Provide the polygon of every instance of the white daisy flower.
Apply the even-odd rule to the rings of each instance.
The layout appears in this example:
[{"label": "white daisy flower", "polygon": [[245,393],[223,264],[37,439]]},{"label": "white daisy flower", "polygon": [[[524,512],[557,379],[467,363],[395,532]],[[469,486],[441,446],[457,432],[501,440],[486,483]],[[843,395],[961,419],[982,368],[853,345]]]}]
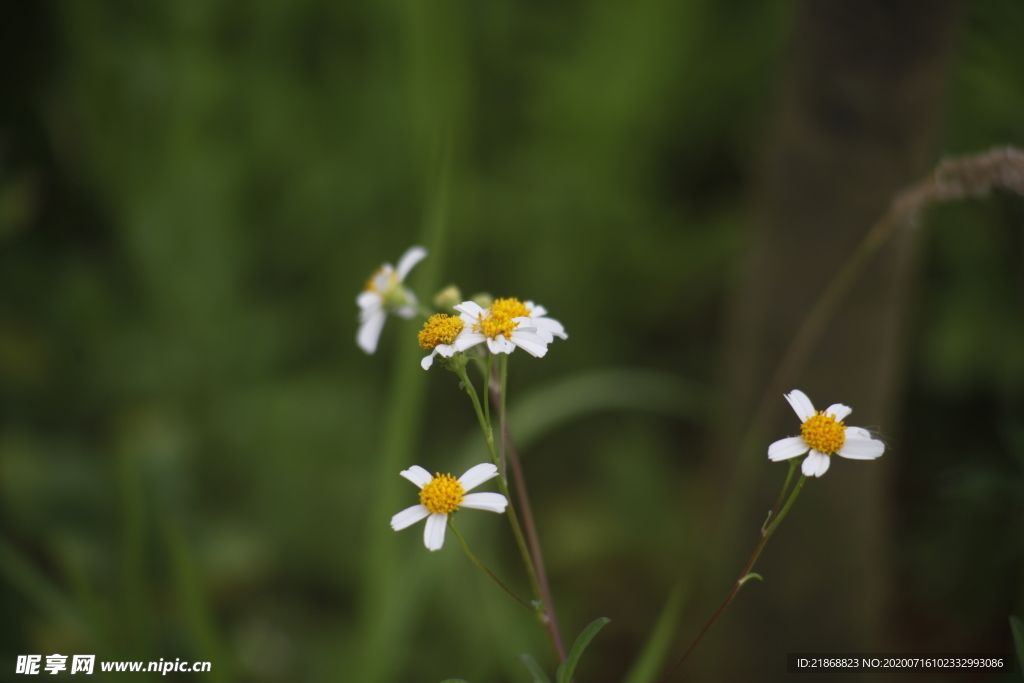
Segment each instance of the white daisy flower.
[{"label": "white daisy flower", "polygon": [[401,285],[403,281],[413,267],[428,254],[426,249],[420,246],[413,246],[404,253],[395,268],[387,262],[371,276],[364,291],[358,295],[356,301],[360,309],[360,325],[357,334],[357,345],[370,355],[375,352],[381,331],[388,313],[394,314],[407,319],[415,316],[417,300],[413,292]]},{"label": "white daisy flower", "polygon": [[771,444],[768,450],[769,460],[776,461],[788,459],[810,452],[802,464],[802,471],[805,476],[821,477],[828,469],[830,464],[830,456],[834,454],[848,459],[871,460],[880,457],[885,449],[884,443],[871,437],[867,430],[857,427],[846,427],[842,420],[852,412],[851,408],[842,404],[833,404],[823,411],[815,411],[810,399],[801,391],[795,390],[784,396],[802,422],[800,436],[781,439]]},{"label": "white daisy flower", "polygon": [[424,323],[424,329],[419,332],[418,341],[421,347],[428,350],[432,350],[431,354],[423,358],[421,365],[425,371],[431,367],[435,355],[439,354],[445,358],[451,358],[457,351],[454,342],[465,329],[465,324],[460,317],[452,317],[446,314],[435,314]]},{"label": "white daisy flower", "polygon": [[[547,346],[553,339],[553,334],[565,335],[558,322],[538,315],[537,321],[530,317],[530,309],[516,298],[497,299],[489,308],[484,309],[471,300],[455,306],[467,328],[454,343],[457,349],[462,352],[485,341],[491,353],[511,353],[517,345],[535,357],[543,357],[547,351]],[[538,326],[538,320],[543,322]]]},{"label": "white daisy flower", "polygon": [[394,515],[391,520],[391,527],[396,531],[404,529],[421,520],[426,519],[424,542],[428,550],[435,551],[443,547],[448,515],[462,508],[480,509],[503,514],[508,503],[504,495],[490,492],[468,494],[465,492],[498,475],[497,467],[490,463],[482,463],[471,468],[457,480],[449,474],[432,476],[422,467],[414,466],[399,473],[420,488],[420,504],[408,508]]}]

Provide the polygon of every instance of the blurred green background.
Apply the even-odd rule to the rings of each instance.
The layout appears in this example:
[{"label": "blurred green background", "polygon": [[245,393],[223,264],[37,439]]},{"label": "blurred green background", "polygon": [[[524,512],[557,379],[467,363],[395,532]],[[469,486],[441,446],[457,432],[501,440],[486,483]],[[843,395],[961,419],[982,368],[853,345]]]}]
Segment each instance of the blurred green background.
[{"label": "blurred green background", "polygon": [[[457,474],[486,457],[469,404],[450,373],[418,370],[417,321],[388,321],[376,356],[357,350],[355,297],[375,268],[421,242],[432,252],[408,280],[425,298],[445,284],[542,302],[571,334],[539,361],[519,351],[510,358],[511,425],[521,447],[566,640],[599,615],[611,617],[578,668],[576,681],[624,681],[674,588],[679,617],[667,658],[673,663],[735,578],[785,474],[762,450],[798,427],[779,395],[778,422],[754,457],[739,449],[744,427],[799,319],[896,192],[946,157],[1024,141],[1024,4],[1013,0],[786,3],[643,0],[628,5],[591,0],[558,3],[445,0],[370,3],[292,2],[2,2],[0,44],[5,75],[0,114],[0,680],[12,680],[17,654],[96,654],[106,660],[210,659],[214,681],[528,681],[516,655],[528,651],[554,671],[541,631],[467,561],[452,538],[440,553],[424,551],[420,526],[395,535],[387,519],[415,501],[415,489],[396,475],[411,464]],[[840,401],[855,408],[847,423],[879,429],[890,447],[879,463],[840,462],[807,489],[765,554],[765,582],[749,585],[687,667],[688,680],[784,680],[786,651],[1010,652],[1007,615],[1024,611],[1024,199],[999,194],[930,211],[914,233],[881,255],[886,271],[853,286],[852,352],[835,351],[827,368],[793,380],[821,407]],[[526,593],[505,521],[473,513],[460,524],[478,555]],[[905,680],[1014,680],[952,673]],[[813,240],[796,230],[824,202]]]}]

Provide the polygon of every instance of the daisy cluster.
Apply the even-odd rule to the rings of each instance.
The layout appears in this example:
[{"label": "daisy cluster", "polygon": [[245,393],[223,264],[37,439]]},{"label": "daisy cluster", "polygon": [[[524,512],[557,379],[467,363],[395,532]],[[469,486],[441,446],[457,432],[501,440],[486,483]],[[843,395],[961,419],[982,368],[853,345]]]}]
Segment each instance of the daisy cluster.
[{"label": "daisy cluster", "polygon": [[543,357],[554,338],[568,339],[563,327],[557,320],[547,317],[545,308],[530,301],[522,302],[514,298],[497,299],[492,305],[485,309],[474,301],[465,301],[453,308],[460,314],[456,319],[445,314],[434,315],[424,324],[424,328],[419,334],[419,342],[422,348],[432,352],[420,362],[424,369],[430,369],[436,355],[448,358],[484,343],[491,353],[510,353],[518,347],[535,357]]},{"label": "daisy cluster", "polygon": [[[493,354],[510,354],[518,347],[535,357],[543,357],[555,337],[568,339],[562,323],[548,317],[545,308],[531,301],[503,298],[495,301],[485,308],[475,301],[464,301],[451,307],[458,315],[440,313],[429,316],[418,336],[420,347],[431,352],[420,362],[423,369],[430,369],[438,355],[447,361],[478,346]],[[509,503],[503,494],[467,492],[498,475],[498,468],[492,463],[482,463],[471,468],[457,479],[448,474],[432,474],[416,465],[399,474],[420,488],[419,503],[392,516],[391,525],[397,532],[425,519],[424,544],[431,551],[440,549],[443,545],[449,515],[463,508],[480,509],[502,514]],[[386,262],[373,274],[356,300],[360,310],[360,323],[357,338],[357,345],[369,355],[375,352],[388,314],[410,319],[420,310],[417,296],[403,284],[409,271],[428,254],[423,247],[413,246],[403,255],[395,268]],[[450,297],[453,287],[442,292],[441,298]]]}]

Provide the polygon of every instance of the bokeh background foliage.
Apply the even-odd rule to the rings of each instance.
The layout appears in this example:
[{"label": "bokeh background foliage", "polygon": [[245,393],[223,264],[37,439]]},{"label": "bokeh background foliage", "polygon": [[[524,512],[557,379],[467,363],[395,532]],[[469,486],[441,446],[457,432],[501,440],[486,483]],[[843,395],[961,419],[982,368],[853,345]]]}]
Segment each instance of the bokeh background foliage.
[{"label": "bokeh background foliage", "polygon": [[[427,555],[414,531],[393,535],[385,523],[415,492],[394,473],[381,480],[381,457],[456,473],[484,457],[469,405],[446,373],[406,375],[394,359],[416,359],[412,323],[388,323],[380,352],[369,359],[355,348],[355,296],[375,267],[425,239],[434,251],[410,282],[538,299],[572,334],[540,362],[516,353],[511,362],[512,428],[520,439],[566,638],[600,615],[611,617],[576,671],[580,681],[623,680],[674,586],[681,640],[691,637],[739,569],[727,559],[751,544],[785,468],[749,459],[748,503],[735,503],[738,433],[776,357],[755,361],[744,388],[735,392],[737,321],[772,219],[773,159],[786,156],[790,102],[814,52],[800,41],[819,19],[807,2],[463,2],[349,3],[297,0],[288,2],[41,2],[0,4],[0,48],[6,76],[0,115],[0,679],[11,676],[17,654],[96,653],[104,659],[205,659],[219,681],[348,681],[527,680],[516,654],[529,650],[553,671],[539,630],[478,576],[454,544]],[[786,651],[876,643],[880,651],[1009,651],[1008,613],[1024,613],[1024,267],[1024,200],[999,196],[929,212],[893,285],[904,302],[881,390],[862,407],[835,387],[865,376],[865,367],[837,358],[834,384],[801,383],[818,402],[848,401],[891,445],[868,484],[845,462],[808,490],[767,554],[767,582],[743,589],[751,607],[729,615],[688,673],[701,680],[727,680],[742,664],[728,652],[754,652],[744,679],[781,679]],[[910,82],[934,82],[929,128],[890,194],[945,156],[1024,142],[1024,6],[1015,1],[828,3],[835,13],[860,5],[866,20],[826,39],[859,39],[870,62],[873,42],[906,29],[902,52],[935,55]],[[900,151],[904,100],[877,102],[836,68],[846,110],[803,103],[852,147]],[[501,522],[479,514],[460,524],[480,554],[517,583],[514,549]],[[828,497],[871,519],[870,545],[818,521],[831,518]],[[877,610],[853,618],[802,603],[866,591]],[[810,263],[771,274],[813,299],[821,269]],[[821,256],[847,253],[867,223],[845,234],[821,224]],[[851,559],[873,566],[870,581],[820,570]],[[739,525],[724,544],[715,529],[729,528],[730,506]],[[812,590],[801,596],[799,577],[823,574]],[[793,433],[785,417],[770,439]],[[936,25],[931,38],[908,28]],[[850,628],[827,640],[836,621]]]}]

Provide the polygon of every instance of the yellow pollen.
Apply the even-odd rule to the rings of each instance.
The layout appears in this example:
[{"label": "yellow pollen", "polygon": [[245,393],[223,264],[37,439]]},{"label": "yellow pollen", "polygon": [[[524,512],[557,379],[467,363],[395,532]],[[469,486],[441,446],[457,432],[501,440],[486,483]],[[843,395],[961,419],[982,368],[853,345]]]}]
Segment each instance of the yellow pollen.
[{"label": "yellow pollen", "polygon": [[464,326],[464,322],[458,317],[452,317],[446,314],[435,314],[424,323],[424,329],[418,333],[418,340],[421,347],[428,350],[434,349],[440,344],[451,344]]},{"label": "yellow pollen", "polygon": [[519,323],[512,319],[518,317],[527,317],[529,312],[525,305],[514,298],[496,300],[490,308],[486,316],[481,317],[478,322],[474,324],[474,330],[492,339],[503,334],[507,339]]},{"label": "yellow pollen", "polygon": [[463,500],[465,490],[457,480],[449,474],[443,475],[437,473],[433,479],[422,488],[419,495],[421,504],[425,506],[431,514],[449,514],[457,510],[459,505]]},{"label": "yellow pollen", "polygon": [[830,455],[841,449],[845,442],[845,430],[844,423],[836,420],[834,416],[819,411],[801,424],[801,437],[811,448],[825,454]]}]

